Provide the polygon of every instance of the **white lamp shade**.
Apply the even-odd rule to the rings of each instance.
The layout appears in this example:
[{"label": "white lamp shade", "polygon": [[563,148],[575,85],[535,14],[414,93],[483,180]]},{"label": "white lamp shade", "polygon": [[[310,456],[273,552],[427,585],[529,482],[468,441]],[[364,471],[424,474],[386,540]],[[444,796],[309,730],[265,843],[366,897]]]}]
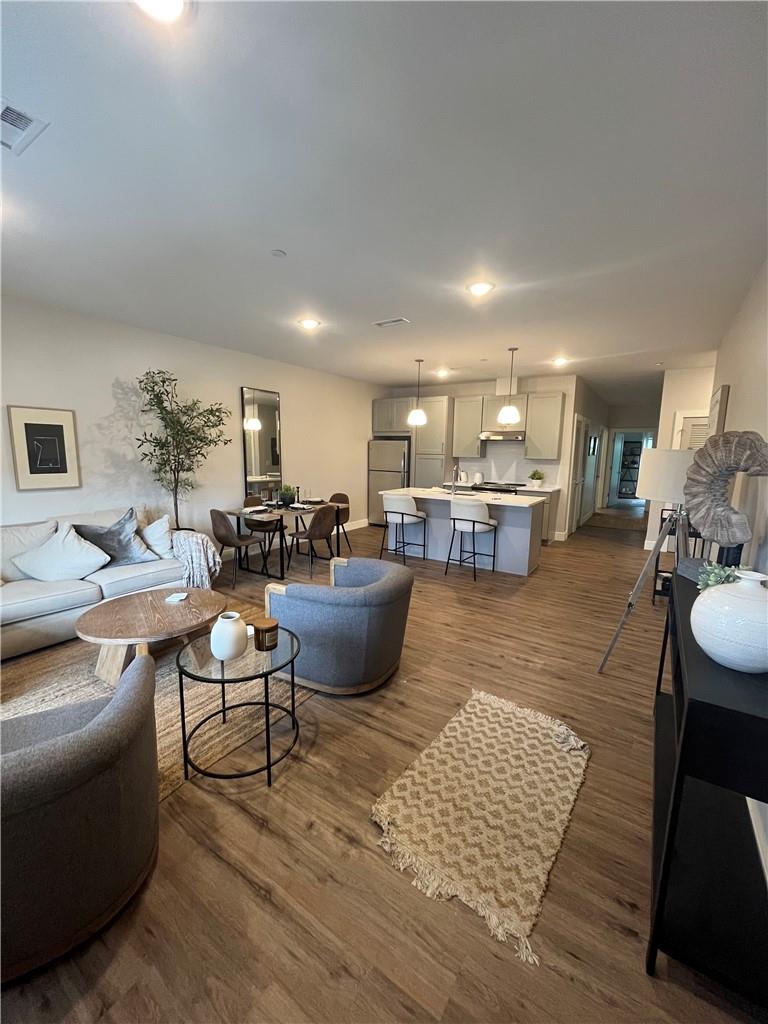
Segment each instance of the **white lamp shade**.
[{"label": "white lamp shade", "polygon": [[419,408],[415,408],[408,413],[407,422],[410,426],[424,426],[427,422],[427,416],[423,409]]},{"label": "white lamp shade", "polygon": [[509,425],[518,424],[521,420],[521,416],[519,410],[515,405],[510,404],[502,407],[497,416],[497,422],[500,424]]},{"label": "white lamp shade", "polygon": [[675,505],[685,503],[684,494],[687,472],[693,461],[694,451],[647,448],[642,450],[640,461],[636,493],[642,499],[664,502]]},{"label": "white lamp shade", "polygon": [[246,431],[257,431],[261,430],[262,426],[260,419],[257,416],[245,417],[243,426]]}]

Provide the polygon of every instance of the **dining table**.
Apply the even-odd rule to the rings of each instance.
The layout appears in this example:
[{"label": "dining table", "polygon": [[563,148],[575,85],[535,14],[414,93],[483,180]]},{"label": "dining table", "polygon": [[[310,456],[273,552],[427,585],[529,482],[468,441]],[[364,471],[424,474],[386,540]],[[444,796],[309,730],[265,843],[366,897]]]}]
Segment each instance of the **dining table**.
[{"label": "dining table", "polygon": [[[251,568],[243,557],[242,552],[238,552],[238,570],[281,580],[285,579],[285,565],[287,553],[286,530],[286,522],[293,516],[295,529],[298,530],[299,522],[306,529],[305,517],[312,516],[321,506],[332,505],[335,511],[336,557],[340,557],[341,521],[341,512],[350,508],[348,503],[315,500],[311,502],[297,503],[290,506],[273,505],[265,502],[264,506],[254,506],[232,510],[224,510],[225,514],[236,520],[236,531],[241,535],[244,531],[244,519],[252,519],[262,523],[275,522],[275,532],[278,536],[279,564],[279,574],[275,575],[269,571],[268,558],[271,548],[271,542],[264,558],[260,569]],[[258,540],[258,535],[254,533],[254,540]]]}]

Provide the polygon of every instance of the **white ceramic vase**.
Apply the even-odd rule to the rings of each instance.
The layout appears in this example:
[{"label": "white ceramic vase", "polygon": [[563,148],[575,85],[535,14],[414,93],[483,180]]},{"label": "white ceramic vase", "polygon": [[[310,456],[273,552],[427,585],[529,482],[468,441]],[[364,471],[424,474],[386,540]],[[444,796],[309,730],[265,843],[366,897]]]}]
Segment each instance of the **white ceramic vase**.
[{"label": "white ceramic vase", "polygon": [[704,651],[715,661],[726,667],[748,673],[768,672],[768,590],[762,584],[768,577],[760,573],[737,569],[738,582],[710,586],[700,593],[693,605],[691,613],[691,628],[695,638]]},{"label": "white ceramic vase", "polygon": [[531,489],[540,489],[542,485],[543,481],[539,479],[530,479],[529,482]]},{"label": "white ceramic vase", "polygon": [[210,640],[211,653],[215,659],[223,661],[231,660],[239,657],[245,652],[248,642],[247,628],[239,613],[233,612],[225,612],[220,614],[211,631]]}]

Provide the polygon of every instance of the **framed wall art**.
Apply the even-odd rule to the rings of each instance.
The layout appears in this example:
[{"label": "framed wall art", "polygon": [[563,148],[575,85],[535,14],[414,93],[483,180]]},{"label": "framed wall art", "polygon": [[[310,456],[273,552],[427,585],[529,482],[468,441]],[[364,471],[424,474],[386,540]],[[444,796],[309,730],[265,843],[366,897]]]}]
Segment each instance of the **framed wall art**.
[{"label": "framed wall art", "polygon": [[81,486],[74,410],[13,406],[8,406],[9,422],[17,490],[26,490],[70,488]]},{"label": "framed wall art", "polygon": [[725,429],[725,424],[730,386],[725,383],[713,392],[710,402],[708,430],[709,436],[723,433]]}]

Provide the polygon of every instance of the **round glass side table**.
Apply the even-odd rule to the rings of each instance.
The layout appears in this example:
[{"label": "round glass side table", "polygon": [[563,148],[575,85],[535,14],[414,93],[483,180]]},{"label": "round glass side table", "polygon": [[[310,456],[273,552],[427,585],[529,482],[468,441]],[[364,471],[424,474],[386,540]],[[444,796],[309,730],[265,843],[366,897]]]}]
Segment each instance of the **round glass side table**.
[{"label": "round glass side table", "polygon": [[[210,635],[206,634],[184,644],[177,656],[184,770],[185,779],[189,779],[189,768],[208,778],[225,779],[243,778],[266,771],[268,787],[272,785],[272,768],[286,757],[295,746],[299,733],[299,725],[296,715],[294,662],[300,651],[300,641],[294,632],[279,626],[277,647],[269,651],[255,650],[253,637],[249,635],[247,651],[239,658],[224,662],[213,657],[210,648]],[[248,771],[233,773],[220,773],[204,769],[195,763],[190,753],[190,744],[197,733],[209,723],[217,719],[225,726],[228,712],[241,708],[263,709],[266,753],[266,763]],[[184,689],[185,679],[220,686],[221,707],[200,719],[188,732],[185,712]],[[279,711],[289,719],[292,727],[292,737],[289,745],[277,758],[272,759],[270,718],[273,711]],[[291,708],[269,700],[269,678],[277,672],[290,672]],[[263,700],[248,700],[227,704],[227,685],[250,682],[263,682]]]}]

